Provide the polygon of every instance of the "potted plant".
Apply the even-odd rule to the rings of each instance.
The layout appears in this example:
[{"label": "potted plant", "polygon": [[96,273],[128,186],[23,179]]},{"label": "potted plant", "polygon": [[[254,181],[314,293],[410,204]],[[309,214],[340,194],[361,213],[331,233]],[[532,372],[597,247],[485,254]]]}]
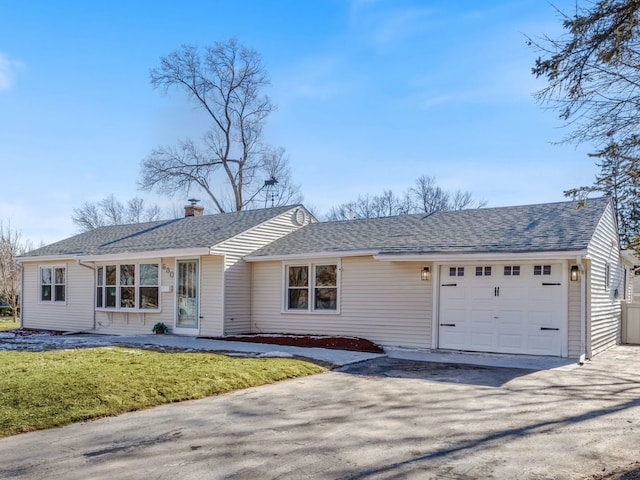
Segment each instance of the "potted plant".
[{"label": "potted plant", "polygon": [[169,330],[167,326],[162,322],[157,322],[153,327],[152,331],[156,334],[167,334]]}]

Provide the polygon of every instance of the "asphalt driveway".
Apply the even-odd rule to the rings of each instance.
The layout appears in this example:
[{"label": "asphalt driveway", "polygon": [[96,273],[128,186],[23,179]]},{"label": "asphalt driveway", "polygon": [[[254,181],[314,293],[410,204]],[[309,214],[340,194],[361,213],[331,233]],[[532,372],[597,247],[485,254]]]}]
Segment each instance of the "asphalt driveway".
[{"label": "asphalt driveway", "polygon": [[640,347],[616,347],[581,367],[574,365],[544,371],[428,363],[385,358],[376,359],[323,374],[213,397],[46,431],[24,434],[0,440],[0,478],[33,479],[139,479],[146,478],[169,479],[382,479],[586,479],[632,477],[640,471],[640,400]]}]

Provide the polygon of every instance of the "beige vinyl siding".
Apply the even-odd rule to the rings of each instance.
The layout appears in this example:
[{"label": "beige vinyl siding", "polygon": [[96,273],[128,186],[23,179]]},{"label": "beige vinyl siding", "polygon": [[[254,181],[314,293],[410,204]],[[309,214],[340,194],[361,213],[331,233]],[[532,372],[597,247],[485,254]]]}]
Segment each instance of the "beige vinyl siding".
[{"label": "beige vinyl siding", "polygon": [[200,335],[209,337],[222,336],[224,323],[223,318],[223,292],[224,270],[224,257],[216,255],[217,256],[202,256],[200,263],[201,268],[200,279]]},{"label": "beige vinyl siding", "polygon": [[374,261],[371,257],[348,257],[341,260],[340,314],[322,313],[283,313],[283,262],[256,262],[253,266],[253,314],[254,332],[341,335],[362,337],[387,346],[431,348],[432,282],[421,281],[420,272],[424,263],[399,263]]},{"label": "beige vinyl siding", "polygon": [[211,252],[225,256],[224,314],[224,334],[229,335],[247,333],[251,333],[251,277],[252,265],[246,262],[241,258],[254,252],[258,249],[300,228],[294,221],[297,208],[286,212],[217,246]]},{"label": "beige vinyl siding", "polygon": [[[129,312],[116,310],[110,311],[96,311],[96,331],[102,334],[121,335],[128,335],[151,334],[153,325],[158,322],[164,322],[170,329],[174,326],[175,292],[175,279],[170,274],[175,271],[175,258],[163,258],[158,261],[152,259],[134,263],[160,263],[160,286],[171,286],[171,292],[159,292],[161,312]],[[121,264],[127,262],[112,262]]]},{"label": "beige vinyl siding", "polygon": [[[582,281],[569,281],[568,296],[568,357],[573,358],[577,358],[583,353],[581,350],[581,324],[585,320],[581,318],[581,289]],[[570,262],[569,267],[569,273],[572,265]]]},{"label": "beige vinyl siding", "polygon": [[[618,343],[620,339],[621,305],[624,273],[623,272],[624,267],[620,259],[616,225],[611,204],[603,215],[588,246],[588,254],[591,259],[590,280],[591,287],[590,292],[591,319],[589,332],[591,352],[594,355]],[[610,264],[610,288],[605,288],[605,273],[607,264]]]},{"label": "beige vinyl siding", "polygon": [[[80,265],[75,261],[43,262],[23,262],[23,296],[22,326],[26,328],[59,330],[64,331],[81,331],[93,329],[93,270]],[[65,303],[51,302],[39,302],[40,288],[39,268],[48,266],[66,266],[66,280]]]}]

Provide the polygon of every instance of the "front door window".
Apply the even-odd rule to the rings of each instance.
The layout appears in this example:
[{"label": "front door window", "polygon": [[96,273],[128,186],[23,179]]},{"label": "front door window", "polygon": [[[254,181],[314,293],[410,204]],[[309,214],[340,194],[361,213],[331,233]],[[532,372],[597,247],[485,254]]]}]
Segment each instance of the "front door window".
[{"label": "front door window", "polygon": [[177,313],[176,328],[187,328],[194,329],[198,328],[198,320],[199,316],[198,311],[198,260],[181,260],[177,262],[177,285],[176,289],[177,299]]}]

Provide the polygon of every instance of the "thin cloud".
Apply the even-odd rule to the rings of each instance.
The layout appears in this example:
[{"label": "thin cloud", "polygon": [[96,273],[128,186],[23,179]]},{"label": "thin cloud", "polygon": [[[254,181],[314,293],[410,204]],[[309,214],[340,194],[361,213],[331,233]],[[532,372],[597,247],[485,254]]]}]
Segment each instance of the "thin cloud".
[{"label": "thin cloud", "polygon": [[16,61],[12,60],[4,53],[0,52],[0,91],[10,90],[13,86],[17,69],[21,67],[23,63]]},{"label": "thin cloud", "polygon": [[397,7],[397,3],[372,0],[353,0],[351,7],[351,21],[362,30],[370,43],[378,47],[384,47],[409,38],[422,33],[428,28],[426,19],[434,14],[431,8],[417,7]]}]

